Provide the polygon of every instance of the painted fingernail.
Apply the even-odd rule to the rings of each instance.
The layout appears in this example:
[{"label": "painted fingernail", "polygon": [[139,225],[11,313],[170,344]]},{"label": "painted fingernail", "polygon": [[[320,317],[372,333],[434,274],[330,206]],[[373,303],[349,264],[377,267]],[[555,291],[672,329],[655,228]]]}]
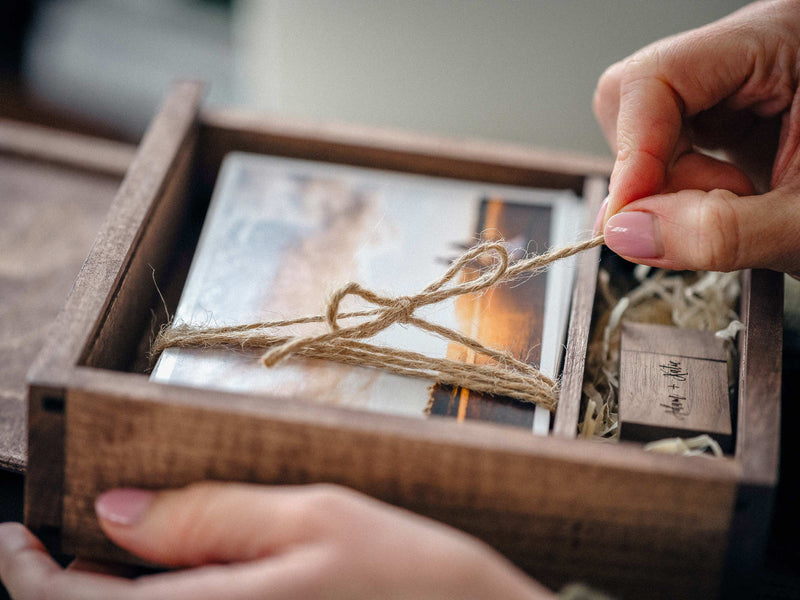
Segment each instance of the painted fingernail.
[{"label": "painted fingernail", "polygon": [[146,490],[131,488],[120,488],[111,490],[100,495],[95,502],[95,512],[101,518],[116,524],[130,526],[139,522],[152,503],[156,493]]},{"label": "painted fingernail", "polygon": [[612,250],[620,255],[632,258],[658,258],[664,255],[664,250],[657,219],[651,213],[635,211],[614,214],[607,222],[604,231],[606,245]]},{"label": "painted fingernail", "polygon": [[609,195],[603,201],[600,206],[599,210],[594,223],[593,232],[594,235],[598,235],[601,231],[607,208],[609,201]]}]

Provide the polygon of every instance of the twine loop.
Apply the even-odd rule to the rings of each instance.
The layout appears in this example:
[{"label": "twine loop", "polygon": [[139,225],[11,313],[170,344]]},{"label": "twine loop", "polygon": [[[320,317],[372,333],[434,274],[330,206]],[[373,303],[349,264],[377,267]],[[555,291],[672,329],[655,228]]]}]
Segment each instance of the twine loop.
[{"label": "twine loop", "polygon": [[[264,353],[261,359],[266,366],[272,366],[289,356],[311,347],[327,344],[336,339],[360,339],[372,337],[394,324],[409,324],[442,336],[453,341],[460,341],[464,337],[453,330],[431,323],[414,315],[418,308],[438,303],[446,299],[468,293],[482,292],[496,283],[508,269],[508,253],[502,243],[482,243],[467,251],[455,261],[441,277],[416,294],[391,297],[381,295],[366,288],[355,282],[349,282],[337,290],[330,298],[325,313],[329,331],[323,334],[294,338]],[[446,286],[476,258],[496,256],[494,267],[484,271],[481,276],[473,280]],[[364,311],[344,313],[339,311],[342,301],[349,296],[358,297],[377,308]],[[354,317],[370,317],[357,324],[343,327],[338,320]],[[481,344],[471,346],[483,355],[487,351]]]}]

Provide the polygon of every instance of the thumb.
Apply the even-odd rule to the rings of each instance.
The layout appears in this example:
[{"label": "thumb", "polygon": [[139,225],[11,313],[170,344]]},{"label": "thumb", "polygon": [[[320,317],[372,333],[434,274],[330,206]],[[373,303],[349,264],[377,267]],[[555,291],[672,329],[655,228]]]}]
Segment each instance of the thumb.
[{"label": "thumb", "polygon": [[296,502],[287,502],[285,497],[291,488],[273,488],[265,495],[263,486],[227,483],[205,482],[190,485],[182,489],[157,492],[139,489],[114,489],[99,496],[94,506],[101,528],[113,542],[150,562],[166,566],[181,567],[245,561],[276,554],[291,544],[302,541],[308,530]]},{"label": "thumb", "polygon": [[800,200],[786,189],[777,189],[759,196],[738,196],[726,190],[717,189],[711,191],[683,190],[676,193],[651,196],[632,202],[607,220],[604,231],[606,245],[625,258],[635,262],[668,269],[728,271],[750,267],[767,268],[797,274],[800,270]]}]

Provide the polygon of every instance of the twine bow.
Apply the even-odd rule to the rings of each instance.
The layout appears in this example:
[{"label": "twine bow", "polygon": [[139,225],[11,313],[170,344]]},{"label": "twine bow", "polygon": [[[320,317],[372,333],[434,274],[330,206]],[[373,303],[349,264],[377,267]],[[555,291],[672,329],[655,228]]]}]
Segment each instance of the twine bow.
[{"label": "twine bow", "polygon": [[[155,358],[167,347],[235,347],[266,350],[260,360],[269,368],[291,355],[330,360],[346,364],[379,368],[396,374],[427,378],[441,383],[538,404],[554,411],[558,392],[558,384],[532,366],[519,360],[506,351],[491,348],[468,336],[416,316],[417,309],[460,295],[482,292],[499,283],[514,280],[522,274],[535,274],[554,262],[602,244],[603,237],[599,236],[585,242],[510,262],[506,248],[499,242],[482,243],[462,254],[441,277],[415,295],[393,297],[383,296],[352,282],[337,290],[329,300],[325,314],[293,319],[236,326],[199,328],[182,325],[164,328],[153,344],[151,353]],[[386,347],[361,341],[374,336],[395,323],[411,325],[462,345],[489,359],[488,363],[470,364],[445,358],[434,358],[416,352]],[[275,330],[286,326],[325,321],[329,330],[320,334],[296,337],[276,335]],[[472,262],[485,257],[494,257],[494,264],[474,279],[450,285],[453,279]],[[345,313],[340,312],[340,304],[347,296],[356,296],[377,308]],[[340,325],[340,321],[361,317],[361,322],[347,326]]]}]

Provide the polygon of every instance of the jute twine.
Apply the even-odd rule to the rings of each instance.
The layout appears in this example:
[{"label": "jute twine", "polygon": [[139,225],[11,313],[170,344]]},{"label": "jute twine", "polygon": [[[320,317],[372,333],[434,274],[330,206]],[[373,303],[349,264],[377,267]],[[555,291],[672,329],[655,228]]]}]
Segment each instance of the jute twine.
[{"label": "jute twine", "polygon": [[[222,327],[195,327],[183,324],[164,327],[152,345],[151,354],[154,361],[166,348],[206,348],[229,347],[265,350],[260,360],[269,368],[291,355],[329,360],[351,365],[379,368],[395,374],[426,378],[444,384],[533,403],[554,411],[558,396],[558,384],[534,367],[519,360],[506,351],[489,347],[452,329],[430,322],[415,315],[417,309],[465,294],[479,294],[498,284],[515,280],[523,275],[536,275],[550,264],[603,244],[603,236],[597,236],[590,240],[510,262],[506,247],[500,242],[483,242],[460,256],[441,277],[415,295],[393,297],[383,296],[352,282],[338,289],[329,300],[325,314],[292,319]],[[369,343],[360,340],[372,337],[395,323],[414,326],[466,347],[490,360],[482,364],[467,363]],[[275,331],[294,325],[327,322],[328,331],[315,335],[301,336],[281,335]],[[477,278],[447,286],[467,266],[485,258],[494,258],[494,264],[482,270]],[[340,312],[340,304],[347,296],[356,296],[377,308],[353,312]],[[340,320],[359,319],[354,325],[342,326]]]}]

